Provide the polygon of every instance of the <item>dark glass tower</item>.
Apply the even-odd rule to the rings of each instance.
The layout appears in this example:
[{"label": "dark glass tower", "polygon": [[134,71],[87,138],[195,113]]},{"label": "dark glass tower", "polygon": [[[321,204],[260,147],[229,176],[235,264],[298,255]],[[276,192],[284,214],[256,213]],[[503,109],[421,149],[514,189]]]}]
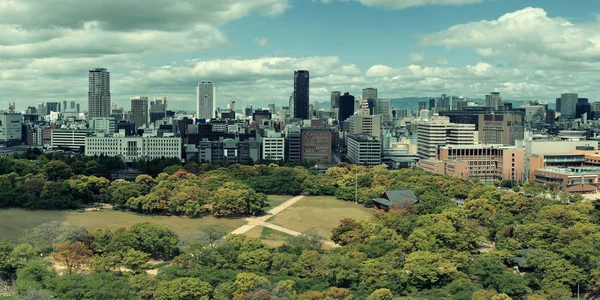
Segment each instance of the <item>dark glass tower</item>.
[{"label": "dark glass tower", "polygon": [[293,113],[293,117],[299,119],[309,119],[309,71],[305,70],[298,70],[294,72],[294,87],[293,100],[294,106]]},{"label": "dark glass tower", "polygon": [[339,97],[338,121],[341,122],[345,121],[348,118],[354,113],[354,104],[355,98],[354,96],[349,94],[350,93],[345,93]]}]

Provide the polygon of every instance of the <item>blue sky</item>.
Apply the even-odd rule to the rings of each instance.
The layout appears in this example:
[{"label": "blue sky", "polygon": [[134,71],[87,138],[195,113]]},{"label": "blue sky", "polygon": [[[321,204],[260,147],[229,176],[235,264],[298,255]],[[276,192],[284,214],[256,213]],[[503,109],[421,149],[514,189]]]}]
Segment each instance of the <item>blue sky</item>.
[{"label": "blue sky", "polygon": [[[168,3],[159,0],[137,1],[106,0],[98,4],[76,0],[64,0],[54,3],[55,14],[47,15],[48,4],[33,0],[3,0],[0,10],[0,107],[15,100],[18,109],[41,102],[60,100],[76,100],[87,106],[87,69],[106,66],[112,73],[112,101],[127,108],[129,98],[138,95],[153,97],[166,94],[175,108],[192,107],[197,82],[210,79],[217,84],[218,106],[225,106],[228,101],[259,106],[273,102],[283,106],[291,92],[293,69],[305,68],[311,70],[311,101],[327,101],[332,89],[359,94],[362,88],[373,86],[385,97],[436,96],[443,93],[478,98],[491,91],[498,91],[508,100],[532,99],[552,100],[563,92],[577,92],[593,101],[600,99],[596,84],[600,78],[600,2],[589,0],[560,1],[556,0],[331,0],[327,4],[320,0],[185,0]],[[133,17],[127,11],[137,11]]]}]

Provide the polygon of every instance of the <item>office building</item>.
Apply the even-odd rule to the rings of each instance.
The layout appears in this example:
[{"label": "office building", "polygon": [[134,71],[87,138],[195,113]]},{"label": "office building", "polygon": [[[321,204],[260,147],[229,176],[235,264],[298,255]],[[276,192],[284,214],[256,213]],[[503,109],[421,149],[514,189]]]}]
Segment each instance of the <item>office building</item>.
[{"label": "office building", "polygon": [[378,97],[378,90],[375,88],[366,88],[362,90],[362,99],[363,101],[367,100],[371,100],[375,101]]},{"label": "office building", "polygon": [[296,70],[294,73],[294,83],[293,104],[293,108],[291,108],[293,112],[293,118],[304,120],[305,119],[309,119],[309,71],[305,70]]},{"label": "office building", "polygon": [[321,128],[310,127],[301,129],[301,159],[303,162],[320,163],[326,163],[328,164],[332,162],[332,131],[328,128]]},{"label": "office building", "polygon": [[253,107],[250,105],[249,105],[244,108],[244,116],[247,117],[251,117],[253,113]]},{"label": "office building", "polygon": [[475,144],[477,133],[475,130],[475,126],[471,124],[460,124],[450,123],[448,118],[442,117],[436,117],[429,121],[422,122],[417,125],[417,143],[418,155],[421,160],[430,159],[435,159],[438,147],[449,145],[468,145]]},{"label": "office building", "polygon": [[330,102],[331,108],[339,108],[340,106],[340,102],[341,92],[339,91],[332,91],[331,94],[331,98]]},{"label": "office building", "polygon": [[7,145],[15,145],[20,144],[22,137],[22,114],[18,113],[0,112],[0,143]]},{"label": "office building", "polygon": [[77,109],[77,103],[74,101],[70,101],[69,110],[79,112]]},{"label": "office building", "polygon": [[524,167],[524,149],[512,146],[479,144],[477,145],[467,145],[443,146],[438,149],[435,159],[420,160],[420,166],[427,171],[443,175],[459,177],[467,180],[476,179],[488,182],[496,180],[512,180],[523,181],[527,178]]},{"label": "office building", "polygon": [[483,115],[479,115],[479,143],[488,144],[515,145],[515,140],[522,140],[524,136],[524,128],[521,116],[519,115],[509,114],[505,115],[501,114],[497,115],[493,114],[487,114]]},{"label": "office building", "polygon": [[160,99],[155,98],[150,104],[150,123],[154,124],[156,121],[164,119],[166,116],[166,109],[167,101],[166,96],[162,96],[164,98]]},{"label": "office building", "polygon": [[252,115],[253,121],[270,120],[272,119],[272,114],[269,110],[257,109]]},{"label": "office building", "polygon": [[[429,108],[428,108],[429,110],[433,110],[436,106],[435,103],[436,105],[436,100],[434,98],[430,98],[429,101]],[[425,106],[424,108],[421,109],[427,109]]]},{"label": "office building", "polygon": [[410,114],[410,111],[406,109],[396,109],[392,111],[392,113],[393,119],[398,120],[406,118],[408,118]]},{"label": "office building", "polygon": [[59,129],[51,130],[51,138],[50,145],[52,149],[79,150],[85,146],[85,141],[89,131],[85,130]]},{"label": "office building", "polygon": [[591,104],[588,103],[588,99],[584,98],[579,98],[577,103],[576,106],[576,118],[582,118],[582,119],[586,118],[586,120],[591,120],[592,118],[592,111]]},{"label": "office building", "polygon": [[362,113],[356,115],[352,115],[348,120],[349,124],[349,133],[354,134],[366,134],[372,136],[380,136],[381,130],[381,117],[376,115],[367,115],[363,109]]},{"label": "office building", "polygon": [[151,160],[164,157],[167,158],[177,158],[181,160],[182,156],[182,142],[181,138],[171,137],[141,137],[119,136],[107,136],[105,137],[100,136],[96,137],[88,137],[84,139],[85,147],[85,156],[103,155],[112,156],[119,156],[126,162],[132,162],[136,160],[145,159]]},{"label": "office building", "polygon": [[214,163],[229,163],[250,164],[258,161],[261,159],[260,152],[260,142],[253,137],[245,139],[237,138],[229,138],[219,137],[219,140],[209,140],[208,138],[204,138],[198,143],[199,155],[199,159],[201,162]]},{"label": "office building", "polygon": [[89,80],[88,103],[88,118],[91,119],[99,117],[109,117],[111,114],[111,104],[110,81],[110,73],[104,68],[98,68],[89,71]]},{"label": "office building", "polygon": [[376,113],[374,114],[380,115],[382,116],[382,120],[386,122],[390,121],[391,108],[390,99],[388,98],[378,98],[376,101]]},{"label": "office building", "polygon": [[494,110],[492,108],[484,106],[473,106],[464,108],[460,111],[443,111],[439,112],[439,115],[448,117],[451,123],[464,124],[474,124],[476,129],[479,130],[479,115],[492,114],[498,115],[501,114],[513,114],[521,116],[521,123],[524,123],[525,119],[525,109],[511,110],[506,109]]},{"label": "office building", "polygon": [[560,191],[565,191],[571,193],[594,194],[598,193],[600,189],[600,167],[574,167],[564,168],[551,167],[547,168],[543,168],[533,171],[533,179],[536,183],[556,185]]},{"label": "office building", "polygon": [[503,102],[500,96],[500,92],[491,92],[490,94],[485,96],[485,106],[490,107],[495,110],[496,110],[503,106]]},{"label": "office building", "polygon": [[372,136],[364,134],[350,134],[348,137],[348,142],[347,159],[353,164],[362,165],[371,167],[381,165],[382,161],[382,145],[379,137]]},{"label": "office building", "polygon": [[438,106],[437,104],[438,111],[450,111],[451,109],[451,98],[446,95],[447,94],[442,94],[438,101]]},{"label": "office building", "polygon": [[545,122],[552,125],[555,124],[556,118],[556,114],[555,110],[549,109],[546,112]]},{"label": "office building", "polygon": [[[427,102],[423,101],[421,101],[417,104],[419,104],[419,111],[424,110],[428,109],[427,108]],[[431,102],[430,105],[431,107]]]},{"label": "office building", "polygon": [[61,110],[61,103],[59,102],[47,102],[45,108],[46,106],[46,114],[50,114],[50,112],[60,112]]},{"label": "office building", "polygon": [[110,133],[114,133],[115,131],[116,126],[115,119],[112,117],[108,117],[104,118],[95,118],[91,120],[91,126],[94,131],[99,132]]},{"label": "office building", "polygon": [[216,103],[216,86],[211,82],[207,82],[203,81],[198,84],[197,88],[196,107],[197,105],[196,115],[198,119],[204,119],[209,120],[215,117]]},{"label": "office building", "polygon": [[561,94],[560,101],[560,106],[561,118],[564,119],[573,119],[577,118],[576,113],[576,108],[578,101],[578,94],[574,93],[564,93],[566,94]]},{"label": "office building", "polygon": [[148,97],[138,97],[131,98],[131,121],[135,124],[136,128],[142,127],[147,125],[148,121]]},{"label": "office building", "polygon": [[347,92],[343,94],[345,95],[339,96],[338,103],[338,119],[341,123],[342,122],[349,118],[349,117],[353,115],[354,111],[354,107],[355,97]]},{"label": "office building", "polygon": [[573,152],[579,149],[598,149],[598,143],[596,142],[583,140],[524,140],[525,156],[525,171],[528,175],[530,180],[533,180],[533,171],[537,169],[549,166],[557,167],[572,166],[568,163],[574,162],[572,157],[565,158],[564,154]]},{"label": "office building", "polygon": [[272,131],[268,131],[262,139],[262,159],[266,161],[283,161],[285,158],[285,138],[279,133]]},{"label": "office building", "polygon": [[33,146],[42,146],[42,127],[39,126],[31,123],[27,123],[26,126],[27,136],[26,145]]},{"label": "office building", "polygon": [[301,145],[302,139],[301,128],[297,126],[288,126],[284,129],[286,129],[285,145],[286,155],[286,161],[291,162],[301,162],[301,150],[302,152]]},{"label": "office building", "polygon": [[234,101],[230,101],[230,103],[228,105],[228,110],[235,112],[236,110],[236,102]]}]

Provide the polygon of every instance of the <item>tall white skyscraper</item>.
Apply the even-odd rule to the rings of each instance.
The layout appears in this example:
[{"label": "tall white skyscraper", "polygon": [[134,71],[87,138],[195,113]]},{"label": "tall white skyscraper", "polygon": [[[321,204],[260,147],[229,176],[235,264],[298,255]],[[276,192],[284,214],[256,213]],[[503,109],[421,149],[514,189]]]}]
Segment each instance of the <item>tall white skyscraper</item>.
[{"label": "tall white skyscraper", "polygon": [[104,68],[97,68],[89,71],[89,81],[88,104],[89,120],[98,117],[109,117],[111,113],[111,105],[110,82],[110,73]]},{"label": "tall white skyscraper", "polygon": [[197,92],[197,118],[209,120],[215,116],[216,102],[216,88],[212,82],[203,82],[198,83]]}]

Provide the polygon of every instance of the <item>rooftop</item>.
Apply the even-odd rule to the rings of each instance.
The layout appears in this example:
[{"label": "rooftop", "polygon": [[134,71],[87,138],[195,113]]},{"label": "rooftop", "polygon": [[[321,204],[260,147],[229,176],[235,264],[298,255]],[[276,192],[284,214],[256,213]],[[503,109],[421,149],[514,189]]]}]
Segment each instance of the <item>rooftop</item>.
[{"label": "rooftop", "polygon": [[543,168],[536,170],[539,171],[550,172],[569,175],[575,175],[596,174],[600,174],[600,167],[584,167],[562,168],[555,168],[551,167],[549,168]]},{"label": "rooftop", "polygon": [[494,149],[511,150],[515,150],[520,149],[514,146],[510,146],[499,144],[469,144],[465,145],[448,145],[440,147],[440,149]]}]

